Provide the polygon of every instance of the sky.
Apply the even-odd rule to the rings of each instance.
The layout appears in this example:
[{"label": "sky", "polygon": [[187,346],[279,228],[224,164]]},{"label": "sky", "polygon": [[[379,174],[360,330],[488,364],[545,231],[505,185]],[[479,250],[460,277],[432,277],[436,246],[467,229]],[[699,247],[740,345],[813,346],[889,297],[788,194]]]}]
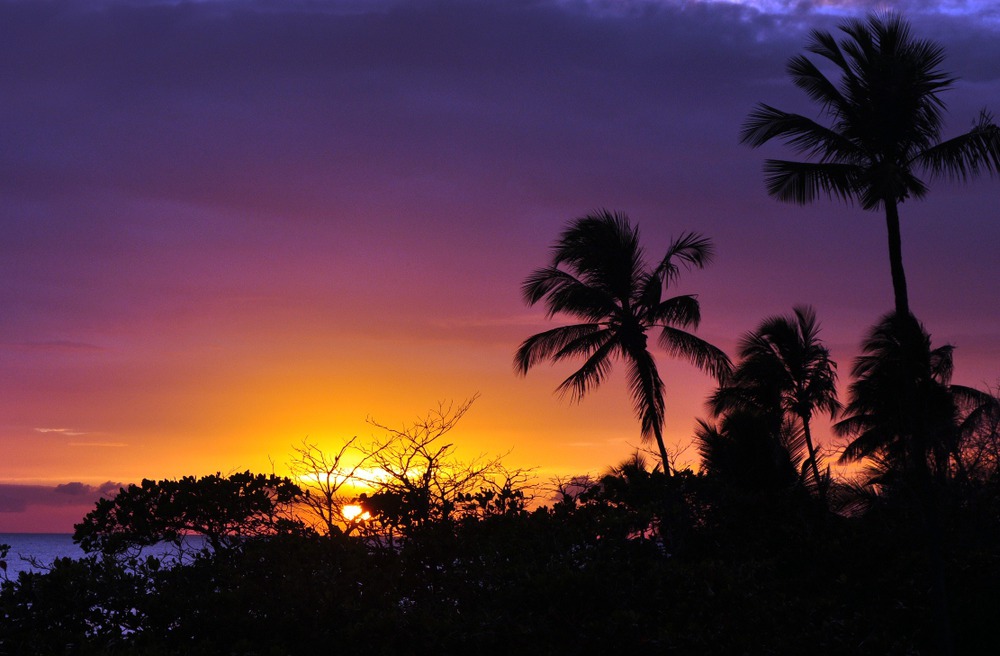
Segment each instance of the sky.
[{"label": "sky", "polygon": [[[717,256],[708,268],[683,274],[674,292],[698,294],[704,318],[696,334],[733,354],[740,334],[800,303],[815,307],[844,385],[865,331],[893,305],[883,216],[830,200],[799,208],[770,199],[761,180],[763,159],[793,155],[778,143],[755,151],[738,144],[739,125],[758,101],[815,117],[816,109],[784,76],[785,61],[802,51],[811,28],[827,29],[879,6],[869,2],[477,0],[163,0],[0,0],[0,531],[69,531],[98,496],[130,481],[246,470],[282,472],[304,438],[332,451],[350,437],[379,435],[369,421],[401,427],[443,404],[480,395],[453,435],[464,454],[504,454],[509,466],[534,468],[540,478],[598,472],[628,457],[641,443],[623,378],[615,376],[577,405],[552,393],[573,367],[543,365],[522,378],[513,374],[512,355],[522,339],[557,324],[521,301],[520,284],[533,269],[547,264],[550,246],[569,220],[601,208],[624,212],[639,226],[650,259],[684,231],[711,237]],[[965,185],[936,180],[927,199],[902,205],[903,252],[913,309],[938,344],[955,344],[955,382],[984,388],[1000,380],[1000,305],[997,301],[1000,181],[986,177]],[[947,94],[946,137],[966,130],[983,106],[1000,113],[1000,11],[993,2],[893,2],[920,35],[946,47],[945,69],[960,78]],[[659,356],[666,387],[666,440],[681,462],[698,462],[690,436],[714,382],[689,364]],[[832,451],[839,444],[821,424],[821,442]]]}]

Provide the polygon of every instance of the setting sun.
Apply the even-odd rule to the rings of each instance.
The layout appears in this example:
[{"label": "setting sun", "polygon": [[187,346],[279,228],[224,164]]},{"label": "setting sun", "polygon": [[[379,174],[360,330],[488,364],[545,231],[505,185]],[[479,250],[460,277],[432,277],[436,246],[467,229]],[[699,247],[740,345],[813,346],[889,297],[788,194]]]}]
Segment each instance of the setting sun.
[{"label": "setting sun", "polygon": [[344,519],[349,522],[360,521],[366,521],[370,519],[370,514],[360,506],[351,504],[344,506],[342,512]]}]

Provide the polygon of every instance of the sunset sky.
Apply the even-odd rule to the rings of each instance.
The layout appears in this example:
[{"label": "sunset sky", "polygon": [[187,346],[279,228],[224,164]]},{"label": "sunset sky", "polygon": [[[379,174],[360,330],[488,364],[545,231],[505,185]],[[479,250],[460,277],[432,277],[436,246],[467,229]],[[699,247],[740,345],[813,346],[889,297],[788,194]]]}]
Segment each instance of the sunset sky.
[{"label": "sunset sky", "polygon": [[[621,377],[575,406],[552,393],[571,368],[544,366],[516,378],[511,357],[522,339],[555,324],[520,300],[519,285],[531,270],[546,263],[550,246],[568,220],[601,207],[625,212],[638,224],[651,258],[685,230],[713,238],[718,255],[711,267],[682,276],[677,293],[698,293],[704,321],[696,333],[732,354],[737,338],[767,316],[812,303],[845,383],[863,333],[893,305],[883,216],[829,200],[801,208],[768,198],[760,174],[764,157],[792,157],[780,144],[754,151],[738,144],[739,125],[757,101],[816,116],[806,97],[784,76],[785,61],[802,50],[811,27],[827,28],[885,3],[769,1],[349,0],[0,0],[0,531],[70,531],[105,483],[248,469],[283,473],[293,445],[307,437],[332,449],[351,436],[378,433],[365,419],[393,426],[412,421],[439,403],[482,394],[454,434],[464,454],[505,453],[511,466],[536,467],[540,476],[598,472],[630,455],[640,434]],[[983,388],[1000,380],[1000,181],[986,177],[964,185],[935,181],[927,199],[902,205],[903,252],[913,309],[939,344],[955,344],[956,382]],[[994,2],[896,2],[918,34],[946,46],[945,69],[961,78],[947,94],[946,136],[967,130],[984,105],[1000,115],[1000,12]],[[672,448],[685,450],[713,382],[689,364],[659,358],[667,389],[667,439]],[[693,446],[680,459],[697,462]],[[825,446],[837,444],[821,426]]]}]

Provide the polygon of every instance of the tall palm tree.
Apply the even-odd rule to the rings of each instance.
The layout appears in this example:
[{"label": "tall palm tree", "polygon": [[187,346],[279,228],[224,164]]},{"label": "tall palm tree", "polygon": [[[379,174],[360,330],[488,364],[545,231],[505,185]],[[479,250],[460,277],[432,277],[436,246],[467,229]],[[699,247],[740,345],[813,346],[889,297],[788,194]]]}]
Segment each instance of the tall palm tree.
[{"label": "tall palm tree", "polygon": [[556,389],[578,400],[605,380],[616,358],[625,363],[629,390],[644,440],[655,440],[666,472],[670,468],[662,433],[664,418],[663,383],[647,341],[649,331],[659,331],[659,345],[671,355],[684,358],[717,378],[727,375],[731,366],[728,357],[719,349],[686,331],[700,322],[700,307],[696,296],[686,295],[663,298],[664,292],[677,278],[681,267],[702,269],[713,256],[710,240],[690,232],[675,240],[652,269],[646,264],[637,229],[624,214],[603,211],[572,221],[554,246],[551,264],[532,273],[524,282],[521,290],[528,306],[544,301],[548,317],[563,313],[582,321],[543,332],[526,339],[515,353],[514,367],[523,376],[531,367],[543,361],[557,362],[582,356],[585,363]]},{"label": "tall palm tree", "polygon": [[942,116],[945,106],[938,94],[950,88],[955,79],[938,69],[943,59],[943,49],[934,42],[911,38],[909,25],[896,14],[871,14],[866,21],[854,19],[840,24],[845,37],[839,42],[829,32],[813,30],[806,50],[836,66],[839,80],[828,79],[811,60],[802,54],[791,59],[786,68],[795,85],[807,93],[831,121],[828,127],[799,114],[789,113],[760,103],[743,124],[741,142],[756,148],[777,137],[813,161],[767,160],[764,168],[768,193],[780,200],[806,204],[820,195],[858,201],[865,210],[884,210],[888,232],[889,257],[897,315],[909,315],[909,303],[902,260],[898,205],[910,197],[921,198],[927,193],[926,183],[917,176],[922,172],[964,180],[983,172],[1000,172],[1000,130],[984,109],[969,132],[942,142]]},{"label": "tall palm tree", "polygon": [[735,410],[766,411],[777,407],[779,417],[796,419],[800,424],[808,453],[808,462],[821,497],[825,496],[824,483],[819,471],[817,455],[811,432],[811,421],[814,414],[820,412],[835,416],[840,408],[836,386],[836,364],[819,338],[819,324],[814,310],[807,306],[796,306],[791,316],[775,316],[767,318],[754,330],[742,336],[739,347],[740,361],[726,385],[720,388],[709,401],[715,415]]}]

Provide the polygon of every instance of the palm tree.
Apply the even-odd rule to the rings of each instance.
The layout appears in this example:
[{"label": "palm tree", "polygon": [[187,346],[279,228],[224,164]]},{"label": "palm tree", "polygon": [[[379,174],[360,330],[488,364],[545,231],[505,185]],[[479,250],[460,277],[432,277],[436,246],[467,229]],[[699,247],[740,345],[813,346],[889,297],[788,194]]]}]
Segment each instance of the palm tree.
[{"label": "palm tree", "polygon": [[941,496],[939,492],[950,480],[953,458],[957,469],[963,465],[959,449],[961,427],[959,406],[987,395],[974,389],[950,384],[953,367],[951,345],[933,348],[928,333],[913,316],[889,313],[874,327],[862,345],[862,355],[855,360],[852,372],[855,379],[849,388],[850,400],[845,410],[846,417],[834,426],[835,432],[851,438],[841,457],[842,462],[868,458],[881,465],[874,490],[893,493],[904,502],[915,500],[923,513],[928,551],[932,568],[932,590],[937,638],[937,653],[953,653],[944,562]]},{"label": "palm tree", "polygon": [[819,326],[815,312],[810,306],[796,306],[792,316],[775,316],[764,319],[757,329],[744,335],[739,346],[741,360],[726,385],[719,388],[710,400],[713,412],[717,415],[735,410],[764,411],[776,408],[778,417],[792,417],[800,422],[808,454],[807,460],[821,498],[825,496],[824,483],[819,471],[818,460],[811,432],[811,419],[817,411],[834,416],[840,409],[836,387],[836,364],[819,338]]},{"label": "palm tree", "polygon": [[604,382],[616,358],[625,362],[629,389],[644,440],[655,440],[666,472],[670,469],[662,433],[664,418],[663,383],[646,339],[648,331],[659,330],[659,345],[671,355],[685,358],[717,378],[727,375],[731,366],[728,357],[720,350],[683,329],[698,326],[701,308],[695,295],[681,295],[663,299],[663,293],[680,274],[679,266],[702,269],[712,257],[711,241],[692,232],[675,239],[654,268],[647,267],[637,228],[630,225],[627,215],[603,211],[572,221],[554,246],[551,264],[532,273],[524,282],[521,290],[528,306],[544,301],[548,317],[564,313],[581,321],[540,333],[526,339],[515,353],[514,367],[523,376],[531,367],[543,361],[557,362],[582,356],[585,363],[556,389],[578,401],[591,389]]},{"label": "palm tree", "polygon": [[847,462],[873,456],[882,459],[903,476],[903,480],[921,494],[934,478],[942,481],[947,478],[959,428],[957,399],[975,396],[976,390],[951,384],[953,346],[947,345],[932,349],[929,335],[921,324],[911,315],[903,317],[891,312],[874,327],[862,345],[862,354],[855,361],[852,372],[855,379],[849,388],[850,400],[845,410],[846,417],[834,426],[836,433],[851,438],[840,459]]},{"label": "palm tree", "polygon": [[908,197],[923,198],[928,186],[916,175],[921,172],[964,180],[983,172],[1000,172],[1000,130],[984,109],[969,132],[942,142],[942,116],[945,106],[938,94],[950,88],[955,79],[938,69],[943,59],[943,49],[934,42],[911,38],[909,25],[896,14],[871,14],[866,21],[850,19],[839,26],[846,37],[839,42],[829,32],[813,30],[806,50],[836,66],[840,80],[827,79],[814,62],[802,55],[792,58],[786,68],[794,83],[819,105],[831,124],[826,126],[798,114],[788,113],[765,104],[758,105],[742,126],[741,142],[756,148],[777,137],[814,161],[767,160],[764,168],[768,193],[780,200],[806,204],[820,195],[858,201],[865,210],[884,210],[888,231],[889,255],[897,315],[904,316],[910,311],[902,259],[898,206]]}]

